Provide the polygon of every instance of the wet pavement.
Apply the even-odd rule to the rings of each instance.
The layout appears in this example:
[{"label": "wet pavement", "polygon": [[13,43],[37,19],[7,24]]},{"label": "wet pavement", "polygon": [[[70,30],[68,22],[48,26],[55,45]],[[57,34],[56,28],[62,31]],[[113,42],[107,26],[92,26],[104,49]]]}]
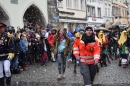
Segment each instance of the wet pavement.
[{"label": "wet pavement", "polygon": [[[57,69],[58,64],[56,63],[48,62],[48,65],[44,67],[40,65],[31,65],[29,66],[29,70],[25,71],[20,74],[14,75],[12,75],[12,86],[83,86],[83,80],[81,75],[79,71],[79,65],[77,68],[77,73],[75,76],[73,73],[73,64],[70,65],[70,68],[67,68],[66,71],[65,76],[66,74],[66,78],[60,81],[57,81],[58,71],[58,67]],[[95,86],[130,86],[130,66],[126,67],[128,68],[119,67],[118,64],[118,60],[114,60],[114,61],[106,67],[104,67],[100,68],[99,73],[98,72],[95,78],[94,85]]]}]

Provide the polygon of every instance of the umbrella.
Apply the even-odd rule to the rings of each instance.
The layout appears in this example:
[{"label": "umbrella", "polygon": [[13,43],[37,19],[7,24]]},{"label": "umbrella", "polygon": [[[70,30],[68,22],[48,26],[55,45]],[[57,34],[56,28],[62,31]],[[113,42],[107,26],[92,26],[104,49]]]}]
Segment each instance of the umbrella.
[{"label": "umbrella", "polygon": [[106,28],[102,27],[99,28],[94,30],[97,32],[101,31],[101,30],[105,32],[109,32],[110,31]]},{"label": "umbrella", "polygon": [[113,23],[114,22],[106,22],[102,24],[101,23],[101,27],[110,28]]},{"label": "umbrella", "polygon": [[114,24],[117,25],[121,25],[121,23],[122,22],[118,21]]}]

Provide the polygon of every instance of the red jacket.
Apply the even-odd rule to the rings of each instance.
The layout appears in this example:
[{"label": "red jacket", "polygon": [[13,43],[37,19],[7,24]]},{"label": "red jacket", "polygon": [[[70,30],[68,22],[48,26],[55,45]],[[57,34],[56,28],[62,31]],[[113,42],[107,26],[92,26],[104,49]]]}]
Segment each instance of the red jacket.
[{"label": "red jacket", "polygon": [[50,34],[48,36],[48,41],[51,46],[53,45],[54,41],[54,35]]},{"label": "red jacket", "polygon": [[74,44],[73,48],[74,46],[73,53],[75,57],[76,58],[80,57],[80,62],[84,62],[86,64],[94,64],[95,62],[95,60],[99,60],[100,56],[100,46],[98,41],[96,39],[96,42],[90,43],[89,43],[85,46],[84,42],[82,40],[78,39],[76,39],[74,43]]}]

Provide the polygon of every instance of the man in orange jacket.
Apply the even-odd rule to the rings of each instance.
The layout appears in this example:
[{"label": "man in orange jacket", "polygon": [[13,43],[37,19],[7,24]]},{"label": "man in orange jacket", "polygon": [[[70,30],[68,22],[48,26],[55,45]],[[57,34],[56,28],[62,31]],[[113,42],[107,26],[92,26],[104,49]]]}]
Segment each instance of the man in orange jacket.
[{"label": "man in orange jacket", "polygon": [[74,46],[73,52],[76,59],[76,60],[80,62],[80,71],[83,76],[83,78],[85,86],[91,86],[93,84],[94,78],[96,74],[96,67],[95,65],[99,62],[100,54],[100,46],[98,40],[97,41],[93,32],[92,27],[87,27],[85,30],[85,32],[82,36],[81,41],[80,39],[75,41]]}]

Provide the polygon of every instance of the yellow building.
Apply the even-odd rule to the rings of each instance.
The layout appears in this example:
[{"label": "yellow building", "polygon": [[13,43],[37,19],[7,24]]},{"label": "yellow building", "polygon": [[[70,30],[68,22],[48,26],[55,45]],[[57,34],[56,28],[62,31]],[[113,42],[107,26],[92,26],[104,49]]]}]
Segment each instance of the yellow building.
[{"label": "yellow building", "polygon": [[128,23],[128,13],[127,15],[128,10],[127,3],[126,5],[126,0],[113,0],[112,12],[114,24],[117,22],[120,22],[122,26],[123,25],[127,25]]},{"label": "yellow building", "polygon": [[86,3],[85,0],[63,0],[62,2],[57,4],[57,5],[59,12],[59,17],[60,27],[63,28],[68,28],[66,29],[73,28],[74,29],[78,27],[85,27],[87,23],[86,7]]}]

